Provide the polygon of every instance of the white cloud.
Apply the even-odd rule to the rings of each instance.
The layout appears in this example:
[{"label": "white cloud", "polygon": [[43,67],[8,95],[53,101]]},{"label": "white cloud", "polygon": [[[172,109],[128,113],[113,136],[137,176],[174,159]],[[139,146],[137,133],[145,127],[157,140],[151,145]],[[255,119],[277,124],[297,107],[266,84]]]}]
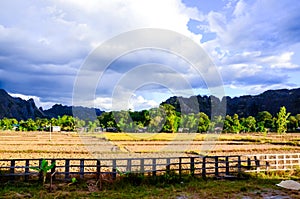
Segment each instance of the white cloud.
[{"label": "white cloud", "polygon": [[[35,95],[40,97],[40,101],[51,98],[50,95],[56,95],[52,97],[60,100],[70,98],[65,103],[71,101],[70,91],[78,69],[91,50],[96,47],[102,42],[119,34],[125,31],[141,28],[162,28],[176,31],[185,35],[199,42],[202,35],[197,35],[189,31],[187,25],[190,18],[200,20],[204,20],[204,16],[195,8],[186,7],[180,0],[152,1],[118,0],[106,1],[90,0],[86,2],[69,0],[65,1],[59,0],[55,0],[42,2],[28,1],[20,3],[16,1],[0,3],[1,10],[0,15],[0,57],[4,57],[0,61],[1,68],[6,75],[5,82],[8,90],[13,90],[19,93],[23,92],[27,95]],[[105,95],[100,99],[96,99],[106,110],[109,106],[109,99]],[[118,73],[113,73],[105,84],[109,85],[118,77]],[[22,82],[22,86],[27,88],[16,87],[15,80],[10,77],[21,77],[18,81]]]},{"label": "white cloud", "polygon": [[[28,1],[12,1],[0,1],[0,69],[2,78],[0,82],[8,90],[32,96],[37,96],[41,102],[57,100],[61,103],[67,103],[71,101],[73,85],[76,73],[88,54],[102,42],[123,32],[139,28],[160,28],[174,30],[187,36],[199,43],[203,35],[191,32],[187,25],[190,19],[198,20],[200,29],[204,34],[215,33],[216,38],[202,44],[215,63],[219,66],[225,83],[229,86],[249,85],[253,87],[267,88],[271,84],[285,86],[289,84],[289,71],[298,72],[300,63],[297,47],[289,47],[300,42],[299,14],[300,2],[293,0],[280,1],[274,0],[259,0],[255,1],[237,0],[228,0],[225,7],[221,10],[213,10],[206,15],[202,14],[200,2],[198,9],[188,7],[179,0],[155,0],[151,1],[143,0],[116,0],[108,1],[102,0],[76,1],[72,0]],[[117,70],[110,70],[102,85],[107,89],[101,91],[103,95],[95,99],[103,108],[108,110],[111,105],[111,97],[107,94],[122,75],[125,65],[130,64],[154,61],[172,66],[186,79],[190,81],[192,86],[198,88],[203,86],[203,82],[198,80],[195,72],[171,56],[163,56],[149,59],[148,54],[137,54],[124,58]],[[140,100],[136,99],[137,103],[153,105],[145,92],[139,94]],[[157,70],[157,74],[173,81],[174,75]],[[211,74],[207,73],[208,79],[212,79]],[[144,78],[142,74],[136,78]],[[245,89],[252,89],[246,86]],[[110,56],[108,51],[106,56]]]},{"label": "white cloud", "polygon": [[[146,99],[142,96],[133,94],[130,98],[122,102],[122,106],[121,110],[129,110],[129,109],[133,111],[138,110],[142,110],[151,108],[159,106],[159,103],[154,100],[150,99],[151,100]],[[95,108],[96,106],[102,110],[108,111],[113,110],[120,110],[120,108],[119,104],[114,107],[113,103],[113,99],[110,97],[96,97],[96,98],[93,103]]]},{"label": "white cloud", "polygon": [[266,89],[276,87],[288,87],[293,84],[290,80],[289,70],[299,71],[300,67],[300,62],[294,59],[297,52],[291,50],[295,43],[300,42],[294,34],[299,31],[299,22],[300,14],[295,11],[299,9],[300,5],[298,1],[289,1],[283,2],[263,0],[259,1],[248,1],[240,0],[235,5],[232,1],[226,10],[215,12],[210,12],[207,16],[208,23],[211,31],[216,33],[216,39],[206,42],[203,45],[214,61],[220,68],[224,82],[231,88],[233,84],[236,86],[243,86],[245,90],[250,89],[257,91],[261,91],[263,89],[254,89],[258,87]]},{"label": "white cloud", "polygon": [[233,16],[238,17],[240,17],[245,14],[246,10],[246,6],[247,6],[243,0],[239,0],[241,1],[237,1],[239,2],[237,3],[233,12]]},{"label": "white cloud", "polygon": [[262,62],[264,62],[270,65],[271,68],[280,69],[285,69],[283,68],[289,69],[298,68],[299,66],[291,62],[292,58],[292,57],[294,54],[294,52],[285,52],[281,54],[276,56],[275,55],[266,57],[262,59]]},{"label": "white cloud", "polygon": [[9,93],[9,95],[11,95],[13,97],[20,98],[27,101],[27,100],[32,99],[33,99],[35,103],[38,108],[41,107],[43,107],[43,109],[47,109],[51,108],[54,104],[54,102],[45,102],[41,101],[40,97],[35,96],[23,95],[24,94]]},{"label": "white cloud", "polygon": [[95,107],[97,107],[101,109],[102,110],[106,110],[104,111],[111,110],[112,108],[112,98],[108,97],[96,97],[96,98],[93,103]]},{"label": "white cloud", "polygon": [[134,111],[135,110],[141,110],[157,107],[159,106],[159,103],[153,100],[148,100],[143,97],[144,96],[140,96],[132,95],[132,96],[129,101],[129,108]]}]

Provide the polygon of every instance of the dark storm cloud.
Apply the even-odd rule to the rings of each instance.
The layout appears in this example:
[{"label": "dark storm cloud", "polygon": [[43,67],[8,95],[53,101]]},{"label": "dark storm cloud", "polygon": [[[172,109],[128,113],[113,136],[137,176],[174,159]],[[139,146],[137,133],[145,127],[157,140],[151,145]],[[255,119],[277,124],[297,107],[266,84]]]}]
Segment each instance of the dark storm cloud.
[{"label": "dark storm cloud", "polygon": [[[0,86],[11,92],[37,96],[43,101],[69,103],[72,99],[73,84],[80,67],[90,52],[104,41],[126,31],[147,27],[164,28],[177,31],[184,34],[198,42],[202,41],[208,52],[220,70],[225,86],[236,84],[245,86],[249,89],[254,86],[265,88],[274,85],[282,86],[291,85],[300,85],[299,81],[291,82],[290,76],[299,73],[299,61],[294,61],[294,56],[299,58],[300,44],[300,4],[298,0],[279,1],[275,0],[239,1],[223,1],[219,4],[215,1],[208,5],[203,6],[204,1],[196,1],[192,4],[199,9],[187,7],[179,1],[161,1],[137,2],[133,3],[116,0],[102,2],[89,0],[89,3],[78,1],[37,1],[33,0],[23,1],[0,1]],[[158,76],[163,76],[170,82],[176,82],[176,76],[180,75],[190,83],[193,88],[207,88],[204,78],[178,57],[163,52],[149,51],[141,51],[119,57],[111,65],[100,82],[93,82],[98,85],[97,94],[109,98],[114,87],[123,76],[138,65],[146,63],[158,63],[167,65],[173,68],[177,73],[157,68],[155,71]],[[166,89],[158,85],[149,85],[139,94],[155,91],[165,93]],[[206,79],[213,81],[215,77],[208,72]],[[142,79],[145,74],[141,73],[136,75],[137,80]],[[109,55],[109,51],[102,56],[104,61]],[[123,12],[114,12],[121,8]]]}]

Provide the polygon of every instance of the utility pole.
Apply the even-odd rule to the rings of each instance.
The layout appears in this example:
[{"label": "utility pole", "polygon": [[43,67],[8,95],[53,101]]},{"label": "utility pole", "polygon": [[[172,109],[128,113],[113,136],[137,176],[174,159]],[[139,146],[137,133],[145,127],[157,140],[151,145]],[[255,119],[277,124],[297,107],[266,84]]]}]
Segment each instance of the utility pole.
[{"label": "utility pole", "polygon": [[50,142],[52,139],[52,123],[50,121],[50,127],[49,140]]}]

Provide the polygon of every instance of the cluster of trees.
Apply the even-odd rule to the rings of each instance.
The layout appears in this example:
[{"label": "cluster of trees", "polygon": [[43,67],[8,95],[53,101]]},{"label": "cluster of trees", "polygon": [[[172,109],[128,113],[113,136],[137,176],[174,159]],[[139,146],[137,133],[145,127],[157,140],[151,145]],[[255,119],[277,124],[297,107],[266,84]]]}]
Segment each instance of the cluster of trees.
[{"label": "cluster of trees", "polygon": [[145,110],[138,112],[125,111],[111,112],[107,112],[98,117],[100,123],[104,128],[111,127],[116,127],[119,131],[130,132],[135,132],[145,128],[147,132],[168,132],[172,133],[177,132],[209,132],[207,131],[213,132],[220,128],[224,133],[261,132],[276,131],[281,134],[286,132],[287,130],[292,131],[296,131],[300,124],[300,114],[293,116],[286,112],[286,108],[282,106],[276,116],[272,116],[268,111],[262,111],[256,116],[250,116],[246,118],[239,118],[238,114],[234,114],[233,116],[228,115],[223,119],[220,115],[210,120],[209,116],[202,112],[197,113],[183,114],[176,112],[174,107],[168,104],[164,104],[158,108],[154,108],[149,110]]},{"label": "cluster of trees", "polygon": [[60,126],[62,130],[67,131],[74,131],[75,129],[76,124],[76,120],[73,116],[64,115],[64,116],[56,118],[46,119],[48,118],[37,118],[34,120],[30,118],[26,121],[22,120],[18,121],[16,119],[12,118],[4,118],[0,120],[0,129],[5,130],[29,131],[49,131],[51,126]]},{"label": "cluster of trees", "polygon": [[89,121],[81,120],[72,116],[67,115],[63,115],[62,117],[58,116],[58,118],[50,118],[52,119],[44,118],[37,118],[34,120],[30,118],[31,119],[25,120],[27,121],[21,120],[19,121],[13,118],[4,118],[0,120],[0,130],[5,130],[26,131],[50,131],[51,126],[60,126],[62,131],[74,131],[78,129],[76,128],[80,128],[85,127],[91,131],[93,131],[98,127],[100,127],[100,123],[98,119],[94,121]]},{"label": "cluster of trees", "polygon": [[173,105],[165,104],[157,108],[153,108],[149,110],[137,111],[120,111],[104,112],[94,121],[86,121],[66,115],[61,117],[48,119],[44,118],[29,119],[26,121],[18,121],[12,118],[4,118],[0,120],[0,129],[5,130],[34,131],[45,130],[49,130],[51,126],[60,126],[62,131],[73,131],[79,128],[83,128],[93,131],[97,128],[110,129],[115,129],[116,131],[129,132],[137,132],[141,131],[150,132],[168,132],[172,133],[177,132],[213,132],[219,129],[226,133],[260,132],[276,131],[281,134],[287,131],[293,131],[297,130],[300,124],[300,114],[293,116],[286,112],[285,107],[281,107],[280,110],[276,116],[272,116],[269,112],[265,111],[259,112],[258,116],[250,116],[246,118],[239,118],[238,114],[234,114],[233,116],[227,115],[224,119],[220,116],[210,119],[209,116],[202,112],[196,113],[182,114],[176,111]]},{"label": "cluster of trees", "polygon": [[231,132],[235,133],[244,132],[266,132],[270,131],[274,132],[276,131],[280,134],[284,133],[288,130],[291,131],[295,131],[298,129],[300,122],[300,113],[295,116],[290,116],[290,113],[286,113],[286,109],[285,107],[281,107],[276,117],[274,117],[267,111],[263,111],[258,113],[257,117],[250,116],[246,118],[239,118],[238,114],[234,114],[232,117],[227,115],[225,118],[224,122],[223,131],[226,132]]}]

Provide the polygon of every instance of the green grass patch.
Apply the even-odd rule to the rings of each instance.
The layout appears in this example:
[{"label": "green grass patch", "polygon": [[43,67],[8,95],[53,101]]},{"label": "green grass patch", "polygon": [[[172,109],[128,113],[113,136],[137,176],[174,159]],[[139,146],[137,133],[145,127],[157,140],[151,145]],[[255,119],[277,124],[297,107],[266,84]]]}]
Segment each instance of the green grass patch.
[{"label": "green grass patch", "polygon": [[235,180],[218,180],[210,178],[205,179],[196,177],[186,176],[181,177],[172,171],[155,177],[148,177],[141,174],[133,173],[126,173],[122,175],[114,182],[102,181],[100,190],[99,182],[95,180],[79,180],[74,183],[70,183],[59,181],[54,182],[54,188],[51,192],[47,186],[34,181],[27,183],[23,182],[11,183],[4,183],[0,184],[0,198],[241,198],[245,197],[256,198],[261,198],[267,194],[275,194],[285,196],[289,195],[297,199],[297,193],[288,190],[284,190],[275,185],[282,180],[298,174],[282,172],[262,174],[264,173],[247,175],[246,178]]}]

